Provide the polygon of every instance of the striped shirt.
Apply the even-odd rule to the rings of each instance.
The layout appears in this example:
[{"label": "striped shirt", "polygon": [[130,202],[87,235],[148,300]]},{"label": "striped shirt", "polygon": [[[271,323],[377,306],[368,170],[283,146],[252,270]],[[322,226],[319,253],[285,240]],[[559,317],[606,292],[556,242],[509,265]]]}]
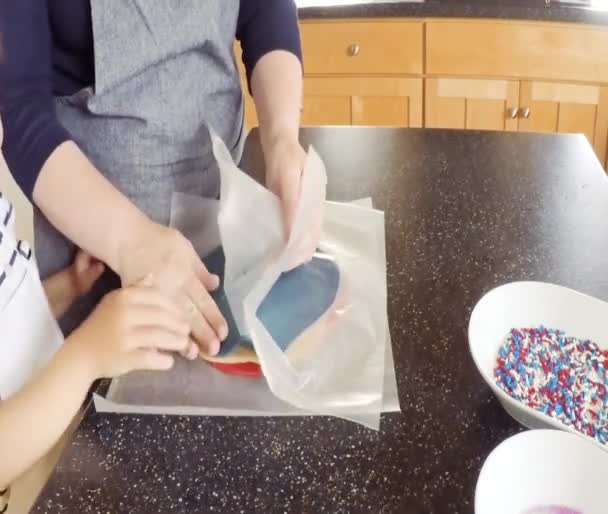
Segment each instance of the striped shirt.
[{"label": "striped shirt", "polygon": [[[16,239],[15,232],[15,211],[13,206],[3,195],[0,190],[0,320],[2,312],[22,283],[28,268],[25,263],[31,259],[32,253],[31,249],[27,243]],[[10,489],[0,490],[0,514],[7,512],[10,493]],[[0,334],[3,328],[0,327]]]},{"label": "striped shirt", "polygon": [[32,252],[28,242],[16,239],[15,230],[15,210],[12,204],[8,200],[0,190],[0,314],[17,290],[25,275],[28,268],[25,262],[31,260]]}]

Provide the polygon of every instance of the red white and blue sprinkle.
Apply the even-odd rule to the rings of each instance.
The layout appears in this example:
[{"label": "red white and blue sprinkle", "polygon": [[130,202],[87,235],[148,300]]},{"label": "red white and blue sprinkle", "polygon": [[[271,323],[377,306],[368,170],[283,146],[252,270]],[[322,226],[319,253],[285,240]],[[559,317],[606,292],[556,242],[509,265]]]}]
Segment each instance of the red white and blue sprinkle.
[{"label": "red white and blue sprinkle", "polygon": [[535,328],[512,329],[499,351],[494,376],[497,385],[510,396],[532,408],[549,416],[603,444],[608,443],[608,352],[601,350],[595,342],[568,336],[563,331],[541,327]]}]

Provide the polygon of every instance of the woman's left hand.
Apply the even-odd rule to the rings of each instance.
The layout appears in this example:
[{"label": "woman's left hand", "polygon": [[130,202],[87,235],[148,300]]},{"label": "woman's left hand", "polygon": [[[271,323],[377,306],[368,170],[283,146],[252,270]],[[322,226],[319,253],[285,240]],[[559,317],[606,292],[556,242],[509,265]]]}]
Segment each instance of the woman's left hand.
[{"label": "woman's left hand", "polygon": [[297,140],[287,137],[283,137],[274,141],[265,152],[266,170],[266,184],[269,190],[276,194],[281,201],[286,238],[287,239],[292,229],[300,198],[301,188],[301,180],[305,162],[306,154]]},{"label": "woman's left hand", "polygon": [[[162,292],[175,300],[177,305],[190,319],[193,339],[199,344],[201,350],[210,355],[216,355],[220,349],[220,342],[226,339],[228,332],[228,326],[217,305],[209,294],[219,286],[219,277],[209,272],[188,240],[177,230],[148,221],[134,231],[134,240],[121,256],[120,265],[116,270],[124,286],[134,285],[146,279],[149,285],[156,287]],[[183,354],[189,358],[196,358],[197,350],[191,345]]]},{"label": "woman's left hand", "polygon": [[[287,240],[292,230],[301,195],[301,185],[306,157],[306,153],[297,140],[286,138],[278,140],[265,151],[267,187],[279,197],[281,201],[286,236]],[[317,248],[319,242],[323,217],[322,212],[317,212],[308,220],[309,224],[306,236],[300,241],[300,245],[295,252],[293,260],[286,265],[288,269],[294,268],[310,260]]]}]

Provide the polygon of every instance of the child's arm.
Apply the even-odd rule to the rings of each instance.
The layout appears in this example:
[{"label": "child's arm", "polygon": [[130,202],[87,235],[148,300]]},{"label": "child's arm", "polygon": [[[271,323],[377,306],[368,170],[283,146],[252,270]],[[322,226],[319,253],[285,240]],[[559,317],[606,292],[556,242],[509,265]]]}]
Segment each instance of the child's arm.
[{"label": "child's arm", "polygon": [[0,453],[3,457],[0,466],[0,489],[3,489],[49,451],[53,445],[57,442],[81,407],[92,381],[89,369],[82,363],[87,361],[79,353],[85,345],[66,344],[58,352],[49,365],[31,382],[9,399],[0,403]]},{"label": "child's arm", "polygon": [[80,296],[86,294],[104,271],[104,265],[90,256],[86,252],[79,251],[72,265],[65,269],[49,277],[43,281],[43,286],[53,314],[58,319],[65,313],[76,299]]},{"label": "child's arm", "polygon": [[187,318],[175,308],[173,302],[152,288],[144,285],[116,291],[107,295],[86,322],[71,335],[46,368],[40,371],[28,385],[0,405],[0,490],[2,490],[50,450],[67,428],[80,407],[93,380],[100,377],[114,377],[136,369],[160,370],[172,367],[173,357],[166,352],[185,352],[190,343],[189,335],[190,327]]}]

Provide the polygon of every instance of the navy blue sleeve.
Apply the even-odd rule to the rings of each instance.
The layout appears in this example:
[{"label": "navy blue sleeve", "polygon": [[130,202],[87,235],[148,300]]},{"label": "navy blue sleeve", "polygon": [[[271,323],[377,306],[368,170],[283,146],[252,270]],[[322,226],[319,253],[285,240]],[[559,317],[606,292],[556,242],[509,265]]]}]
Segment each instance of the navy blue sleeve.
[{"label": "navy blue sleeve", "polygon": [[2,148],[7,163],[16,181],[27,196],[31,198],[36,181],[43,165],[54,150],[62,143],[71,138],[57,119],[54,106],[51,79],[51,38],[46,0],[1,0],[0,5],[0,39],[2,47],[0,66],[0,115],[4,128],[4,140]]},{"label": "navy blue sleeve", "polygon": [[249,83],[256,64],[265,54],[275,50],[283,50],[293,53],[302,61],[302,53],[297,10],[294,0],[241,0],[238,20],[236,37],[240,41],[243,52],[242,56]]}]

